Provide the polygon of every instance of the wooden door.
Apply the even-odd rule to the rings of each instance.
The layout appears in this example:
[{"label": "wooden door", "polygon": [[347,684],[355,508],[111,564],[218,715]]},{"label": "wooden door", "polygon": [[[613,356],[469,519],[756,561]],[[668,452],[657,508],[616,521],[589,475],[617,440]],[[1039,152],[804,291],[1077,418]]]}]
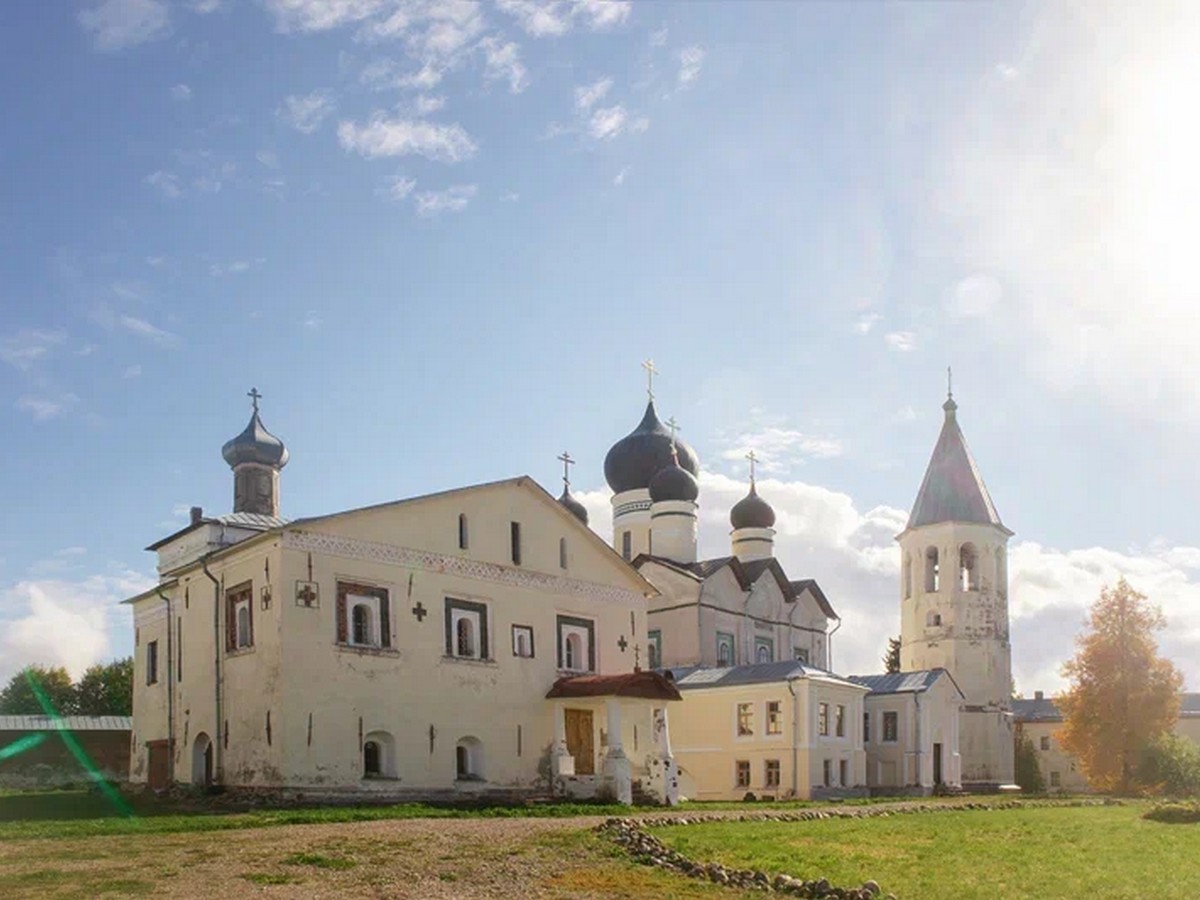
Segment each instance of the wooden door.
[{"label": "wooden door", "polygon": [[148,786],[153,790],[164,790],[168,785],[168,766],[169,744],[165,739],[147,742],[148,762]]},{"label": "wooden door", "polygon": [[567,749],[575,763],[575,774],[580,775],[593,775],[595,771],[594,762],[593,727],[593,715],[591,710],[565,709],[565,718]]}]

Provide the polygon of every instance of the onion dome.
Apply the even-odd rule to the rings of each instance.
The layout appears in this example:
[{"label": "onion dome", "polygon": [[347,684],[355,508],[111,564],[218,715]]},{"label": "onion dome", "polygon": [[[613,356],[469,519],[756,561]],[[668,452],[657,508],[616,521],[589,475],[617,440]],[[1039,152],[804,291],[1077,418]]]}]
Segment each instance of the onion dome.
[{"label": "onion dome", "polygon": [[680,465],[676,456],[669,465],[658,472],[649,483],[649,494],[652,502],[669,501],[686,501],[695,502],[699,494],[698,482],[695,477]]},{"label": "onion dome", "polygon": [[564,486],[562,495],[558,498],[558,502],[585,525],[588,525],[588,513],[586,507],[570,494],[569,487]]},{"label": "onion dome", "polygon": [[749,494],[732,507],[730,515],[731,524],[734,530],[745,528],[770,528],[774,526],[776,518],[773,508],[757,494],[755,483],[751,481]]},{"label": "onion dome", "polygon": [[[631,433],[613,445],[606,456],[604,466],[606,480],[614,493],[647,488],[655,475],[665,468],[674,465],[672,454],[672,439],[668,428],[659,420],[652,399],[648,404],[642,421]],[[694,476],[698,475],[699,461],[695,451],[684,442],[676,440],[680,468]]]},{"label": "onion dome", "polygon": [[259,415],[257,400],[259,395],[252,393],[254,400],[254,407],[251,419],[242,433],[225,443],[222,449],[222,454],[227,464],[233,467],[246,463],[252,463],[281,469],[287,464],[289,456],[288,451],[281,440],[269,432],[263,424]]}]

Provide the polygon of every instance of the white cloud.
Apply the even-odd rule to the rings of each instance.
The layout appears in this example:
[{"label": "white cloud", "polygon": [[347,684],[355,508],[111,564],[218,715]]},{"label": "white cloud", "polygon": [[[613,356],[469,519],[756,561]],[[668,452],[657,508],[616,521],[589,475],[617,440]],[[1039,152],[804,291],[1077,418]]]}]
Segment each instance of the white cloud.
[{"label": "white cloud", "polygon": [[92,36],[94,47],[98,50],[108,52],[116,51],[165,37],[170,31],[168,6],[159,0],[107,0],[99,5],[79,11],[77,19],[82,28]]},{"label": "white cloud", "polygon": [[665,46],[667,42],[669,32],[667,26],[663,27],[651,33],[649,40],[650,46],[655,47]]},{"label": "white cloud", "polygon": [[183,186],[178,176],[173,173],[161,170],[157,170],[143,178],[144,183],[155,189],[162,196],[168,199],[176,199],[183,195]]},{"label": "white cloud", "polygon": [[585,19],[588,27],[593,30],[604,30],[625,23],[628,19],[632,10],[632,0],[574,0],[573,15]]},{"label": "white cloud", "polygon": [[178,340],[177,336],[154,325],[142,318],[126,315],[117,318],[117,323],[126,330],[138,336],[161,346],[169,346],[175,344]]},{"label": "white cloud", "polygon": [[757,468],[760,473],[772,473],[785,471],[794,465],[803,463],[807,458],[824,459],[839,456],[844,452],[841,442],[835,438],[810,435],[796,430],[773,425],[768,425],[752,431],[742,432],[723,442],[729,447],[721,453],[722,458],[743,463],[747,454],[752,450],[758,459]]},{"label": "white cloud", "polygon": [[139,364],[134,364],[126,367],[123,371],[121,377],[126,380],[135,379],[141,377],[143,373],[142,366]]},{"label": "white cloud", "polygon": [[528,85],[527,70],[520,58],[520,47],[514,42],[505,43],[494,37],[488,36],[479,43],[485,54],[486,65],[485,79],[507,81],[511,93],[521,93]]},{"label": "white cloud", "polygon": [[601,140],[610,140],[621,134],[625,129],[628,119],[628,113],[621,104],[610,107],[598,108],[592,113],[588,126],[589,133],[595,138]]},{"label": "white cloud", "polygon": [[604,98],[613,86],[613,79],[609,77],[604,77],[591,84],[575,87],[575,105],[577,110],[582,111],[590,110],[596,103]]},{"label": "white cloud", "polygon": [[275,151],[267,149],[261,149],[256,154],[256,159],[259,163],[268,168],[275,169],[279,167],[279,160]]},{"label": "white cloud", "polygon": [[417,185],[415,179],[410,178],[400,175],[394,175],[389,180],[385,192],[390,199],[398,201],[408,198]]},{"label": "white cloud", "polygon": [[519,193],[512,191],[506,191],[500,195],[501,202],[518,202],[520,198]]},{"label": "white cloud", "polygon": [[323,31],[363,21],[389,6],[388,0],[265,0],[267,8],[274,13],[278,30],[282,32],[302,31],[310,32]]},{"label": "white cloud", "polygon": [[613,186],[619,186],[623,185],[627,176],[631,169],[631,166],[624,166],[613,179]]},{"label": "white cloud", "polygon": [[418,115],[426,115],[440,110],[444,108],[446,104],[446,98],[443,96],[432,96],[423,94],[418,96],[415,102],[415,108]]},{"label": "white cloud", "polygon": [[79,397],[72,393],[66,393],[55,395],[28,395],[20,397],[16,402],[16,406],[19,410],[29,413],[37,421],[45,421],[59,417],[67,413],[79,403]]},{"label": "white cloud", "polygon": [[0,339],[0,360],[22,372],[27,372],[49,357],[54,348],[62,344],[66,340],[67,334],[61,331],[49,331],[34,329],[21,329],[15,333]]},{"label": "white cloud", "polygon": [[[0,590],[0,682],[5,682],[25,665],[65,666],[73,677],[79,677],[87,667],[106,658],[113,650],[113,631],[129,632],[128,609],[119,605],[120,601],[152,587],[154,580],[127,570],[109,574],[98,574],[76,581],[53,579],[19,581]],[[132,649],[123,645],[118,652],[125,656]]]},{"label": "white cloud", "polygon": [[994,277],[984,274],[975,274],[967,277],[958,282],[947,296],[945,305],[948,313],[956,318],[987,317],[1003,297],[1003,290],[999,282]]},{"label": "white cloud", "polygon": [[883,317],[877,313],[865,313],[858,316],[853,327],[856,332],[860,334],[868,334],[873,328]]},{"label": "white cloud", "polygon": [[247,260],[237,260],[227,263],[215,263],[209,266],[209,274],[214,277],[222,277],[228,275],[236,275],[246,273],[251,267],[251,262]]},{"label": "white cloud", "polygon": [[190,0],[187,7],[192,11],[201,15],[207,15],[215,12],[221,9],[223,5],[223,0]]},{"label": "white cloud", "polygon": [[499,9],[513,16],[527,33],[535,37],[557,37],[567,33],[578,21],[591,30],[598,31],[610,29],[628,21],[632,8],[631,0],[495,0]]},{"label": "white cloud", "polygon": [[893,421],[900,423],[907,423],[916,421],[918,417],[917,413],[914,407],[909,404],[897,410],[893,417]]},{"label": "white cloud", "polygon": [[360,125],[350,121],[340,122],[338,129],[339,140],[344,150],[357,152],[367,158],[419,155],[439,162],[458,162],[473,156],[477,150],[475,143],[459,124],[444,125],[421,120],[387,119],[382,112],[376,112],[368,123]]},{"label": "white cloud", "polygon": [[884,340],[888,347],[893,350],[899,352],[910,352],[916,348],[916,334],[911,331],[896,331],[884,334]]},{"label": "white cloud", "polygon": [[312,310],[307,312],[301,324],[306,330],[313,331],[319,330],[323,323],[323,320],[316,311]]},{"label": "white cloud", "polygon": [[336,104],[330,92],[323,90],[317,90],[305,95],[291,95],[285,98],[283,107],[278,110],[278,115],[302,133],[309,134],[315,132],[328,115],[334,111]]},{"label": "white cloud", "polygon": [[680,87],[685,87],[695,81],[699,76],[706,53],[701,46],[691,46],[680,51],[679,56],[680,69],[678,75],[678,83]]},{"label": "white cloud", "polygon": [[427,216],[437,215],[446,212],[458,212],[464,209],[477,192],[477,185],[456,185],[441,191],[431,191],[419,192],[414,195],[414,199],[417,211],[420,215]]},{"label": "white cloud", "polygon": [[177,84],[170,88],[171,97],[177,101],[186,101],[190,99],[192,95],[192,90],[187,84]]}]

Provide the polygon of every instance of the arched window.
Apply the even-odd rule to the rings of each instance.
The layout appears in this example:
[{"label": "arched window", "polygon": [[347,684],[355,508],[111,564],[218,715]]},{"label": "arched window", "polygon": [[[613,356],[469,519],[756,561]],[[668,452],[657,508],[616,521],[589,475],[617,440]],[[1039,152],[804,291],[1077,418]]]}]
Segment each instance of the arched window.
[{"label": "arched window", "polygon": [[959,548],[960,586],[964,591],[979,591],[979,563],[977,550],[973,544],[965,543]]},{"label": "arched window", "polygon": [[476,657],[475,642],[473,622],[470,617],[464,616],[457,620],[456,627],[456,635],[457,655],[461,657]]},{"label": "arched window", "polygon": [[248,604],[238,606],[237,617],[237,646],[241,648],[252,646],[251,634],[250,609]]},{"label": "arched window", "polygon": [[731,636],[725,635],[719,635],[717,642],[717,665],[720,667],[727,667],[733,665],[733,640]]},{"label": "arched window", "polygon": [[568,568],[567,543],[565,536],[564,538],[560,538],[559,545],[559,556],[560,568],[564,570]]},{"label": "arched window", "polygon": [[905,599],[911,598],[912,592],[912,559],[911,554],[906,554],[904,559],[903,568],[903,586]]},{"label": "arched window", "polygon": [[379,744],[376,741],[370,740],[365,742],[363,750],[364,766],[364,777],[377,776],[381,774],[381,756]]},{"label": "arched window", "polygon": [[352,610],[352,640],[354,644],[363,645],[368,645],[372,644],[371,627],[371,609],[365,604],[356,604]]},{"label": "arched window", "polygon": [[456,758],[456,779],[461,780],[484,780],[482,743],[475,737],[464,737],[457,742],[455,750]]},{"label": "arched window", "polygon": [[772,661],[772,652],[771,647],[765,644],[759,644],[756,649],[756,663],[768,663]]},{"label": "arched window", "polygon": [[564,658],[565,668],[569,670],[577,670],[583,668],[583,652],[582,639],[579,634],[573,633],[567,635],[564,644]]},{"label": "arched window", "polygon": [[458,515],[458,545],[460,549],[468,549],[468,520],[465,514]]},{"label": "arched window", "polygon": [[936,592],[940,590],[940,578],[939,553],[937,547],[929,547],[926,552],[925,590],[928,592]]}]

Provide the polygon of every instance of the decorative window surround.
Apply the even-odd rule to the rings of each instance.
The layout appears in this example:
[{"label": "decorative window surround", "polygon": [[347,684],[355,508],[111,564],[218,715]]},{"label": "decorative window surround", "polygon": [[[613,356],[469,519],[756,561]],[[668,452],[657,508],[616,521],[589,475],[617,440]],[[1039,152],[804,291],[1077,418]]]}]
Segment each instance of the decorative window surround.
[{"label": "decorative window surround", "polygon": [[[558,615],[557,620],[557,666],[560,671],[579,672],[596,672],[596,655],[595,624],[592,620],[568,616]],[[573,653],[568,654],[568,641],[574,641]],[[569,655],[578,656],[578,659],[568,659]]]},{"label": "decorative window surround", "polygon": [[397,546],[314,532],[284,531],[281,536],[282,548],[349,559],[400,566],[406,568],[479,580],[544,591],[559,595],[568,594],[602,602],[637,605],[644,609],[648,600],[638,592],[561,576],[551,575],[518,568]]},{"label": "decorative window surround", "polygon": [[533,627],[529,626],[513,624],[512,628],[513,656],[520,658],[535,658]]},{"label": "decorative window surround", "polygon": [[488,614],[488,609],[485,604],[451,597],[445,597],[445,656],[457,660],[491,661]]},{"label": "decorative window surround", "polygon": [[[339,580],[337,584],[335,610],[337,643],[355,649],[388,649],[392,647],[390,595],[386,587]],[[366,607],[366,635],[356,633],[355,607]],[[366,641],[358,640],[365,635]]]}]

